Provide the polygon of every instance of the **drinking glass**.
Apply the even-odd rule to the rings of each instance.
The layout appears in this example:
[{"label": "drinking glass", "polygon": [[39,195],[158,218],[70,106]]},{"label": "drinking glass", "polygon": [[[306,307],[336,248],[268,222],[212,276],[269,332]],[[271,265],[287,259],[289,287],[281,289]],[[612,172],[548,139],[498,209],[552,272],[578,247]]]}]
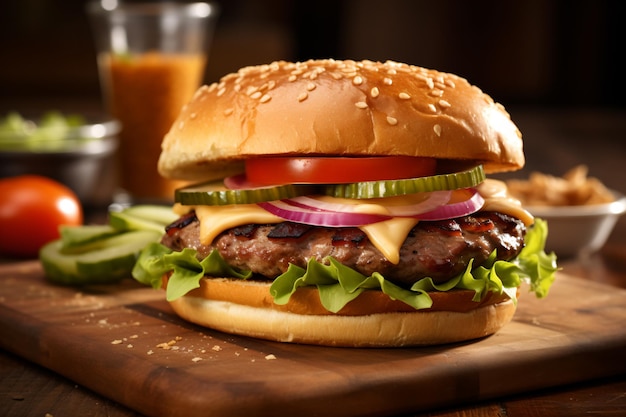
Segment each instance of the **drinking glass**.
[{"label": "drinking glass", "polygon": [[112,0],[88,3],[87,9],[94,35],[97,52],[97,60],[104,103],[111,116],[121,122],[120,143],[118,155],[118,182],[125,193],[134,201],[169,201],[173,199],[174,191],[182,183],[163,178],[158,174],[157,165],[163,137],[168,131],[182,108],[191,98],[202,82],[218,10],[215,4],[205,2],[185,3],[154,2],[150,3],[123,3]]}]

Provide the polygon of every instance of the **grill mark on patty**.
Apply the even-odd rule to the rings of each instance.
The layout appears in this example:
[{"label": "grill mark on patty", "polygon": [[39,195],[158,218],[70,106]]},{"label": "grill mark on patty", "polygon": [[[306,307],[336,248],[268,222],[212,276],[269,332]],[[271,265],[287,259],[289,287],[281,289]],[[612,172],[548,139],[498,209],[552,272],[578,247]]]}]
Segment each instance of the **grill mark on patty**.
[{"label": "grill mark on patty", "polygon": [[300,238],[313,227],[313,226],[296,223],[288,222],[283,222],[275,225],[271,228],[268,234],[268,238]]}]

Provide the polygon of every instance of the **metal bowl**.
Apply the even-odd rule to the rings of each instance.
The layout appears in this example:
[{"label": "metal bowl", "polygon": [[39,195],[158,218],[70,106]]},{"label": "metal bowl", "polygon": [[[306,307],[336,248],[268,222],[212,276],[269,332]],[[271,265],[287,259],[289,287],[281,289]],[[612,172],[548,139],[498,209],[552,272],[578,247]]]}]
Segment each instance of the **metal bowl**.
[{"label": "metal bowl", "polygon": [[620,193],[613,191],[615,198],[613,202],[602,204],[575,206],[526,206],[525,208],[532,214],[547,221],[549,232],[546,245],[546,251],[554,251],[559,257],[571,257],[596,252],[605,244],[620,216],[626,212],[626,197]]},{"label": "metal bowl", "polygon": [[66,185],[75,192],[83,204],[94,206],[109,204],[116,189],[115,166],[115,160],[114,156],[118,146],[118,140],[117,135],[120,130],[120,123],[113,120],[105,121],[90,121],[84,125],[70,129],[66,132],[66,136],[56,141],[50,141],[44,146],[28,148],[18,145],[20,138],[16,137],[14,142],[16,146],[5,146],[11,143],[11,138],[3,137],[3,148],[0,152],[0,178],[29,174],[40,175],[54,179]]}]

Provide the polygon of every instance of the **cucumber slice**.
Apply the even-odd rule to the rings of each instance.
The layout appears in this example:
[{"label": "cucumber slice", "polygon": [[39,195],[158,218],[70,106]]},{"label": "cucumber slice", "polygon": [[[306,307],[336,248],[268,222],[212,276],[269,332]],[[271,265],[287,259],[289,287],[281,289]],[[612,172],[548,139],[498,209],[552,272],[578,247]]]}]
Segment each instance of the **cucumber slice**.
[{"label": "cucumber slice", "polygon": [[344,184],[335,184],[322,187],[322,193],[329,196],[342,198],[363,199],[388,197],[425,192],[460,189],[464,188],[475,187],[484,181],[486,177],[482,165],[461,172],[408,179],[374,181]]},{"label": "cucumber slice", "polygon": [[251,189],[240,189],[232,190],[225,187],[222,181],[212,182],[194,185],[176,190],[175,195],[175,201],[184,205],[218,205],[241,204],[250,204],[296,197],[296,196],[312,194],[316,189],[314,186],[302,184],[291,184],[268,187],[255,188]]},{"label": "cucumber slice", "polygon": [[68,285],[112,283],[131,276],[131,272],[140,251],[152,242],[158,241],[163,234],[159,232],[147,230],[131,231],[106,238],[97,240],[85,245],[78,246],[67,250],[63,248],[63,241],[57,240],[49,243],[40,250],[39,258],[47,277],[51,282]]},{"label": "cucumber slice", "polygon": [[173,212],[172,206],[158,205],[137,205],[126,208],[122,212],[128,215],[140,218],[145,220],[164,225],[169,225],[180,217]]},{"label": "cucumber slice", "polygon": [[103,239],[122,233],[122,231],[114,228],[109,225],[90,225],[72,226],[64,225],[60,227],[60,237],[63,244],[62,248],[67,249],[91,243],[98,240]]},{"label": "cucumber slice", "polygon": [[129,230],[152,230],[157,232],[164,233],[165,227],[175,221],[178,217],[172,210],[172,208],[167,206],[145,205],[138,205],[126,209],[120,212],[113,211],[109,213],[109,223],[113,228],[124,231]]}]

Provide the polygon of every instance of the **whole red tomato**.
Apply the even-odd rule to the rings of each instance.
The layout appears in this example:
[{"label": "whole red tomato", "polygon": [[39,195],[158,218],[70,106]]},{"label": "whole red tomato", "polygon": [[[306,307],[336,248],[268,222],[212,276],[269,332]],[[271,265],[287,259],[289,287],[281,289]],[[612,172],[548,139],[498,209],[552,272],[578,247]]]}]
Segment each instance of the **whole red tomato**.
[{"label": "whole red tomato", "polygon": [[81,204],[73,191],[61,183],[45,177],[32,175],[24,175],[15,177],[0,179],[0,254],[5,256],[22,257],[36,257],[40,248],[45,244],[60,237],[59,232],[59,225],[80,225],[83,221],[83,213]]}]

